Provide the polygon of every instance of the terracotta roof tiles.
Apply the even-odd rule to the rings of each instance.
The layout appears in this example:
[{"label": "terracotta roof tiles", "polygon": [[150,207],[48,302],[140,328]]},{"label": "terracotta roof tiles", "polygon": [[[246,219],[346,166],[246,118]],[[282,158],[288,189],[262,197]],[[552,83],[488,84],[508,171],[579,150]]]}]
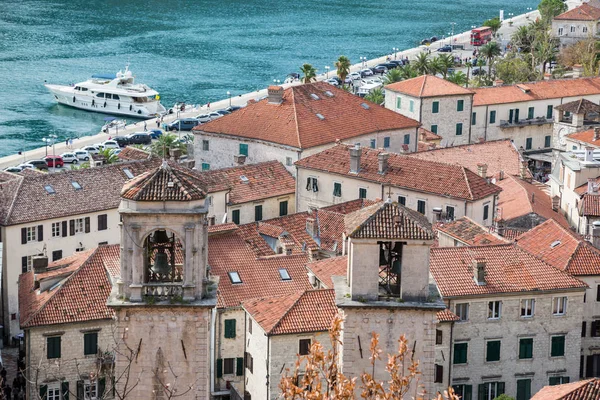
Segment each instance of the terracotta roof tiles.
[{"label": "terracotta roof tiles", "polygon": [[330,289],[334,289],[334,285],[332,279],[333,276],[345,276],[347,272],[347,266],[348,256],[340,256],[338,257],[327,258],[307,264],[307,268],[315,275],[317,279]]},{"label": "terracotta roof tiles", "polygon": [[570,139],[594,146],[600,147],[600,139],[594,139],[594,129],[585,130],[566,135]]},{"label": "terracotta roof tiles", "polygon": [[141,160],[145,160],[150,158],[150,153],[132,146],[126,146],[118,155],[119,159],[124,161]]},{"label": "terracotta roof tiles", "polygon": [[436,317],[439,322],[452,322],[460,320],[458,316],[448,309],[445,309],[445,310],[437,312]]},{"label": "terracotta roof tiles", "polygon": [[557,20],[590,21],[596,21],[600,19],[600,9],[585,3],[581,5],[565,12],[553,18]]},{"label": "terracotta roof tiles", "polygon": [[444,233],[470,246],[501,244],[505,243],[507,241],[488,232],[488,230],[467,217],[462,217],[454,221],[437,224],[435,229]]},{"label": "terracotta roof tiles", "polygon": [[385,86],[385,89],[409,95],[415,97],[419,97],[423,98],[428,97],[435,97],[457,95],[473,95],[473,91],[433,75],[423,75],[418,77],[397,82]]},{"label": "terracotta roof tiles", "polygon": [[588,100],[583,98],[578,100],[562,104],[558,106],[554,107],[555,109],[567,112],[574,114],[589,113],[600,113],[600,105],[599,105]]},{"label": "terracotta roof tiles", "polygon": [[589,217],[600,217],[600,195],[593,195],[585,194],[580,202],[580,211],[581,215]]},{"label": "terracotta roof tiles", "polygon": [[600,379],[596,378],[584,380],[559,385],[545,386],[530,399],[532,400],[596,400],[600,398]]},{"label": "terracotta roof tiles", "polygon": [[253,103],[235,112],[194,128],[194,132],[203,132],[227,135],[271,142],[302,149],[333,143],[337,140],[344,140],[375,132],[419,127],[418,122],[323,82],[314,82],[285,89],[282,104],[269,103],[268,99]]}]

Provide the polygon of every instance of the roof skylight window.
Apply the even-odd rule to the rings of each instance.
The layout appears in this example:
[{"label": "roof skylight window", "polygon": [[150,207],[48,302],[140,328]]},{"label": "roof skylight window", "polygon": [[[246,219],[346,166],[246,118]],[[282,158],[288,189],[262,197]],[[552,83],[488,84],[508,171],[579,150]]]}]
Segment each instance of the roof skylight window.
[{"label": "roof skylight window", "polygon": [[322,114],[318,113],[316,115],[320,120],[324,120],[325,118]]},{"label": "roof skylight window", "polygon": [[555,241],[550,244],[551,249],[552,248],[554,248],[560,245],[561,243],[560,239]]},{"label": "roof skylight window", "polygon": [[362,104],[361,102],[361,105],[364,109],[369,110],[370,108],[371,107],[367,104],[363,102]]},{"label": "roof skylight window", "polygon": [[48,194],[54,194],[56,193],[54,189],[51,185],[45,185],[44,187]]},{"label": "roof skylight window", "polygon": [[244,183],[250,182],[249,181],[249,180],[245,175],[241,175],[240,178],[240,180]]},{"label": "roof skylight window", "polygon": [[310,94],[310,95],[312,99],[316,100],[320,100],[319,96],[313,93]]},{"label": "roof skylight window", "polygon": [[82,188],[82,186],[76,181],[72,181],[71,183],[75,190],[81,190]]},{"label": "roof skylight window", "polygon": [[334,94],[330,91],[325,91],[325,94],[329,97],[334,97]]},{"label": "roof skylight window", "polygon": [[132,172],[127,168],[124,168],[123,171],[128,178],[130,179],[134,178],[134,176]]},{"label": "roof skylight window", "polygon": [[232,284],[238,284],[242,283],[242,281],[240,277],[238,272],[234,271],[230,272],[228,272],[228,274]]},{"label": "roof skylight window", "polygon": [[279,273],[282,280],[284,281],[291,280],[291,278],[287,270],[283,268],[281,269],[279,269]]}]

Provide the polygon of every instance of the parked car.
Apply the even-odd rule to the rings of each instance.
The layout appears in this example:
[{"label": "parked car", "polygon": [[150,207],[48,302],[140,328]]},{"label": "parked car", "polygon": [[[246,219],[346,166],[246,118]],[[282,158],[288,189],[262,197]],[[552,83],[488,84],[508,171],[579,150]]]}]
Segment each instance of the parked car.
[{"label": "parked car", "polygon": [[445,45],[436,50],[439,52],[452,52],[452,46],[450,45]]},{"label": "parked car", "polygon": [[151,140],[151,136],[148,133],[144,132],[137,132],[127,136],[127,137],[129,144],[138,144],[147,145],[151,144],[152,138]]},{"label": "parked car", "polygon": [[330,84],[334,86],[339,86],[339,82],[335,79],[332,78],[325,80],[325,82]]},{"label": "parked car", "polygon": [[199,119],[193,118],[183,118],[174,121],[167,125],[167,129],[171,131],[179,130],[184,131],[190,131],[196,126],[200,124],[200,123]]},{"label": "parked car", "polygon": [[387,68],[384,66],[382,65],[378,65],[372,68],[371,69],[374,75],[375,74],[383,74],[387,72]]},{"label": "parked car", "polygon": [[43,170],[48,170],[48,163],[44,160],[31,160],[26,163],[33,165],[36,169]]},{"label": "parked car", "polygon": [[362,78],[373,75],[373,71],[370,70],[372,69],[364,68],[366,69],[361,69],[359,72]]},{"label": "parked car", "polygon": [[104,150],[104,146],[103,143],[97,143],[93,145],[95,147],[100,151]]},{"label": "parked car", "polygon": [[63,153],[59,156],[62,158],[63,162],[64,163],[68,163],[77,164],[78,162],[78,158],[75,153],[71,152],[65,152],[67,153]]},{"label": "parked car", "polygon": [[433,43],[439,40],[438,39],[436,36],[432,36],[430,39],[430,42]]},{"label": "parked car", "polygon": [[129,143],[129,142],[126,136],[114,136],[116,137],[112,137],[112,140],[118,143],[120,147],[124,147],[128,145]]},{"label": "parked car", "polygon": [[75,150],[74,153],[77,156],[78,160],[88,161],[90,158],[90,153],[88,153],[88,151],[81,149],[79,150]]},{"label": "parked car", "polygon": [[102,144],[105,149],[119,149],[120,147],[117,141],[113,140],[108,140],[102,143]]},{"label": "parked car", "polygon": [[211,119],[209,114],[201,114],[194,117],[201,123],[205,123],[210,121]]},{"label": "parked car", "polygon": [[35,169],[35,166],[27,162],[28,163],[24,163],[17,166],[17,168],[20,168],[22,172],[25,169]]},{"label": "parked car", "polygon": [[379,64],[380,65],[385,67],[389,70],[393,69],[398,67],[398,64],[390,61],[385,63]]},{"label": "parked car", "polygon": [[64,162],[61,156],[49,155],[44,158],[44,159],[48,166],[49,167],[61,168],[64,166]]},{"label": "parked car", "polygon": [[396,68],[404,65],[404,61],[402,60],[392,60],[388,61],[389,64],[393,64],[396,65]]},{"label": "parked car", "polygon": [[232,112],[240,109],[243,107],[235,106],[230,106],[225,109],[225,110],[231,113]]},{"label": "parked car", "polygon": [[163,133],[162,130],[158,129],[151,129],[147,131],[146,131],[151,137],[153,139],[157,139],[162,136]]},{"label": "parked car", "polygon": [[17,173],[22,171],[22,168],[18,166],[12,166],[14,167],[9,167],[3,170],[6,172],[8,172]]},{"label": "parked car", "polygon": [[473,68],[471,72],[473,76],[484,75],[486,74],[486,71],[480,67],[476,67],[478,68]]},{"label": "parked car", "polygon": [[352,80],[357,80],[361,79],[362,76],[361,75],[359,72],[353,72],[348,75]]},{"label": "parked car", "polygon": [[208,114],[210,116],[211,120],[217,119],[223,116],[223,115],[215,111],[216,112],[212,112]]},{"label": "parked car", "polygon": [[82,147],[81,150],[85,150],[86,151],[90,154],[98,154],[99,152],[99,148],[94,146],[84,146],[86,147]]},{"label": "parked car", "polygon": [[111,154],[117,155],[123,150],[119,148],[117,149],[111,149]]},{"label": "parked car", "polygon": [[231,113],[230,111],[224,110],[216,110],[216,112],[222,115],[226,115]]}]

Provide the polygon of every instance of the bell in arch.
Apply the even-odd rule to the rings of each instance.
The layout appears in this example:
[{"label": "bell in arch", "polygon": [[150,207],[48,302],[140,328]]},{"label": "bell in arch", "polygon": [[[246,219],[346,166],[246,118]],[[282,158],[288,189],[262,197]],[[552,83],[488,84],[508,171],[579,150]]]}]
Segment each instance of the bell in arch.
[{"label": "bell in arch", "polygon": [[153,268],[152,267],[153,272],[161,276],[168,275],[171,271],[168,260],[168,256],[165,252],[164,248],[158,248],[156,255],[155,253],[155,258]]},{"label": "bell in arch", "polygon": [[169,243],[169,238],[166,231],[164,230],[156,230],[154,234],[154,243],[161,244]]}]

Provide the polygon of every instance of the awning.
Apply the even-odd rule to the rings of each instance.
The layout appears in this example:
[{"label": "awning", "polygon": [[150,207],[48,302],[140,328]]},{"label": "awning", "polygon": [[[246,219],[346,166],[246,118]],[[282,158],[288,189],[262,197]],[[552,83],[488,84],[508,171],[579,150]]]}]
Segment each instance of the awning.
[{"label": "awning", "polygon": [[524,154],[524,157],[532,160],[545,162],[552,163],[552,154],[550,153],[539,153],[535,154]]}]

